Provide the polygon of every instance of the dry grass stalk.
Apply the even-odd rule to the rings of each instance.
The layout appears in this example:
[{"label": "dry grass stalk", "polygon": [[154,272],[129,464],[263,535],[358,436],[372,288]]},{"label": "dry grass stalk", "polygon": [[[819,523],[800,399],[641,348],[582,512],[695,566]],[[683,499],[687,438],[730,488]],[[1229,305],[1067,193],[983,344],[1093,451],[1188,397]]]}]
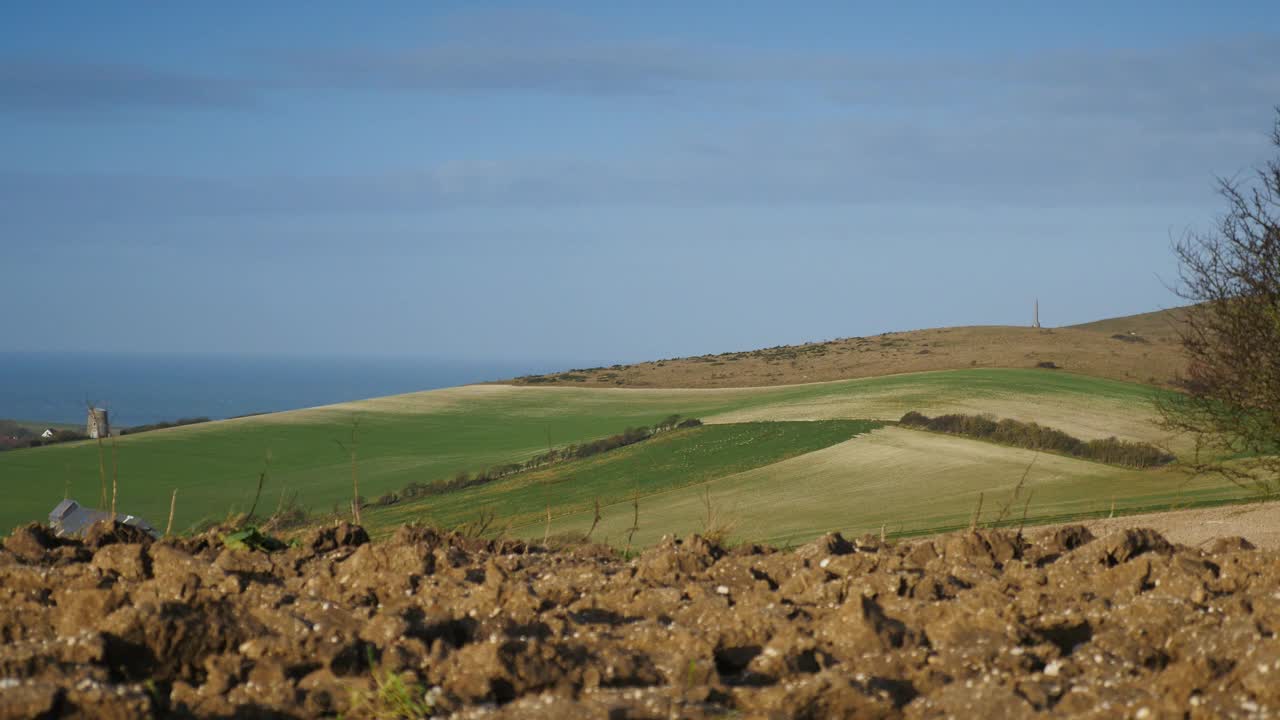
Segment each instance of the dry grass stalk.
[{"label": "dry grass stalk", "polygon": [[112,474],[112,484],[110,511],[114,519],[117,512],[118,482],[118,453],[116,440],[114,435],[111,440]]},{"label": "dry grass stalk", "polygon": [[96,438],[98,454],[100,483],[100,495],[99,508],[106,508],[108,504],[107,486],[103,442],[101,437]]},{"label": "dry grass stalk", "polygon": [[594,500],[594,512],[593,521],[591,526],[585,537],[589,540],[592,534],[597,527],[601,519],[601,506],[598,496]]},{"label": "dry grass stalk", "polygon": [[458,531],[465,536],[475,538],[481,538],[489,530],[496,518],[496,512],[491,509],[481,510],[477,519],[461,526]]},{"label": "dry grass stalk", "polygon": [[169,510],[168,519],[164,535],[167,536],[171,535],[176,506],[176,497],[178,492],[178,488],[174,488],[171,495],[171,501]]},{"label": "dry grass stalk", "polygon": [[975,512],[971,520],[969,531],[976,531],[979,524],[984,500],[984,493],[980,492]]},{"label": "dry grass stalk", "polygon": [[[264,462],[264,466],[259,475],[254,500],[248,513],[245,518],[246,523],[252,519],[255,514],[268,473],[272,456],[270,450],[265,452]],[[283,493],[282,495],[282,503],[283,501]]]},{"label": "dry grass stalk", "polygon": [[1038,451],[1025,469],[1019,481],[1015,486],[1009,499],[1002,507],[995,520],[992,524],[992,527],[997,527],[1007,519],[1012,508],[1018,499],[1026,484],[1029,474],[1040,456]]},{"label": "dry grass stalk", "polygon": [[[103,440],[99,432],[96,439],[98,458],[100,485],[100,494],[98,507],[104,509],[108,507],[108,500]],[[85,404],[89,417],[94,417],[94,409],[93,404],[86,399]]]},{"label": "dry grass stalk", "polygon": [[709,488],[704,487],[704,491],[702,500],[704,507],[704,513],[702,533],[703,537],[712,542],[719,544],[724,544],[735,527],[735,523],[725,519],[714,505],[711,498]]},{"label": "dry grass stalk", "polygon": [[353,492],[351,504],[351,510],[354,524],[361,525],[361,505],[359,491],[358,460],[358,438],[359,416],[353,416],[352,420],[350,442],[346,444],[339,440],[334,440],[349,456],[350,461]]},{"label": "dry grass stalk", "polygon": [[272,517],[277,517],[282,513],[284,509],[287,486],[282,485],[278,502],[276,511],[274,512]]},{"label": "dry grass stalk", "polygon": [[634,535],[639,529],[639,505],[638,501],[639,497],[638,488],[633,497],[633,509],[634,513],[632,526],[628,529],[627,542],[623,557],[629,558],[631,553],[632,544]]},{"label": "dry grass stalk", "polygon": [[1022,538],[1028,513],[1030,501],[1033,494],[1033,491],[1028,493],[1024,505],[1022,516],[1019,525],[1017,536],[1020,540]]}]

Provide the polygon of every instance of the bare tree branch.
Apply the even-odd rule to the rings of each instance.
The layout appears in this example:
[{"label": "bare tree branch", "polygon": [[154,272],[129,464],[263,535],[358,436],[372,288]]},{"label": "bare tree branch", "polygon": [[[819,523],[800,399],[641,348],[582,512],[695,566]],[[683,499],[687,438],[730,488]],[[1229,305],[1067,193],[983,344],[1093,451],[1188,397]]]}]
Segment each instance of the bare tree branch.
[{"label": "bare tree branch", "polygon": [[[1211,233],[1189,232],[1173,246],[1180,265],[1177,294],[1192,305],[1178,334],[1189,362],[1185,377],[1179,379],[1184,392],[1160,398],[1158,406],[1165,429],[1191,435],[1196,443],[1195,457],[1186,463],[1195,473],[1215,473],[1235,483],[1271,495],[1280,488],[1280,318],[1280,158],[1258,169],[1249,185],[1237,179],[1219,178],[1219,192],[1228,206]],[[1280,149],[1280,111],[1271,134],[1273,144]]]}]

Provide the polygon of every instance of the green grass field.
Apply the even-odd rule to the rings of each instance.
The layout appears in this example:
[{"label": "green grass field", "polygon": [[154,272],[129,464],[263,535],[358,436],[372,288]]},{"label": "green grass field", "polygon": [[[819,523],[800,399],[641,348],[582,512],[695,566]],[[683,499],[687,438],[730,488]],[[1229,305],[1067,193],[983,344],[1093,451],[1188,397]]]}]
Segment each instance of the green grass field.
[{"label": "green grass field", "polygon": [[[350,469],[347,456],[335,441],[349,442],[353,420],[359,419],[359,467],[362,495],[370,500],[413,481],[430,482],[532,456],[548,448],[613,434],[631,425],[649,425],[672,413],[701,418],[711,424],[853,419],[895,420],[905,412],[988,412],[1058,427],[1085,439],[1110,435],[1139,440],[1161,440],[1150,420],[1153,388],[1051,371],[983,369],[916,374],[798,386],[715,390],[602,389],[547,387],[470,386],[171,429],[117,438],[116,451],[120,483],[119,508],[163,526],[172,489],[178,488],[176,530],[247,508],[268,451],[272,456],[262,506],[273,507],[282,492],[295,493],[311,509],[327,510],[350,500]],[[98,447],[90,441],[0,454],[0,484],[7,500],[0,507],[0,530],[43,517],[65,493],[93,506],[99,496]],[[911,509],[910,498],[928,500],[937,494],[934,476],[904,477],[903,512]],[[545,501],[527,494],[500,506],[518,517],[543,511]],[[763,473],[762,484],[791,485],[786,463],[771,472],[769,464],[749,472]],[[729,471],[741,469],[730,456],[716,456],[724,468],[696,477],[724,484]],[[800,515],[785,520],[818,531],[826,529],[830,514]],[[613,486],[609,476],[601,475],[588,494]],[[111,474],[112,449],[109,442],[103,448],[108,482]],[[794,436],[795,451],[815,449],[810,440]],[[685,477],[665,480],[673,486],[694,481]],[[439,517],[470,519],[461,511]],[[1097,489],[1080,485],[1081,497]],[[523,505],[525,500],[537,500],[533,511]]]},{"label": "green grass field", "polygon": [[367,511],[363,520],[373,531],[387,531],[409,520],[452,527],[473,520],[483,512],[492,512],[502,526],[544,525],[545,509],[550,506],[553,517],[589,511],[597,499],[604,505],[619,504],[636,495],[644,497],[770,465],[846,441],[882,425],[871,421],[838,420],[811,422],[763,422],[706,426],[663,433],[647,441],[600,455],[526,472],[486,485]]}]

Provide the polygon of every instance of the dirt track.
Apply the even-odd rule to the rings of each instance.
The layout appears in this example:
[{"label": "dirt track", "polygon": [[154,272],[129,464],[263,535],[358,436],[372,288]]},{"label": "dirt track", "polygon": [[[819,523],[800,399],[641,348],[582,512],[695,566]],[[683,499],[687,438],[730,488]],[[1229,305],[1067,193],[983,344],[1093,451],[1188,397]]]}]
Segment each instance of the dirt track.
[{"label": "dirt track", "polygon": [[361,529],[343,525],[315,532],[301,546],[273,553],[226,549],[214,535],[156,543],[100,531],[85,543],[56,541],[35,525],[16,530],[0,552],[0,717],[316,717],[389,717],[395,692],[373,693],[375,676],[422,712],[508,718],[811,717],[1023,717],[1041,714],[1093,717],[1266,717],[1280,709],[1280,555],[1225,538],[1207,548],[1175,547],[1154,531],[1129,530],[1096,539],[1083,527],[1060,528],[1032,542],[998,530],[964,533],[890,547],[830,535],[788,554],[750,546],[726,551],[700,538],[664,542],[630,561],[595,546],[549,552],[515,543],[495,544],[405,527],[391,541],[369,544]]}]

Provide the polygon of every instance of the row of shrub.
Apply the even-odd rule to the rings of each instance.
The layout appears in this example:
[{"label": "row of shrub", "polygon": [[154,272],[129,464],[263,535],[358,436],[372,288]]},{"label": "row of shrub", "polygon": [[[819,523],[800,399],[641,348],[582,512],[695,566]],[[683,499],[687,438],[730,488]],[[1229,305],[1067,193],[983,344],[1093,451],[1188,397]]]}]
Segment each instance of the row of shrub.
[{"label": "row of shrub", "polygon": [[[642,363],[639,366],[665,367],[668,363],[679,362],[721,364],[753,358],[773,362],[798,359],[804,356],[824,356],[832,350],[832,344],[849,340],[850,338],[809,342],[797,345],[782,345],[748,351],[736,351],[680,358],[674,357]],[[606,370],[614,371],[632,369],[638,366],[632,365],[615,364],[608,367],[574,369],[561,373],[518,376],[515,381],[526,384],[541,384],[561,382],[584,382],[592,379],[605,381],[617,378],[617,374],[613,373],[594,378],[590,376]],[[882,344],[904,343],[904,340],[881,340]],[[859,337],[857,342],[866,342]]]},{"label": "row of shrub", "polygon": [[652,426],[629,428],[618,434],[578,444],[569,445],[562,448],[553,448],[526,461],[504,464],[473,473],[463,471],[450,479],[428,483],[416,481],[411,482],[398,492],[387,493],[377,498],[372,504],[376,506],[392,505],[405,500],[427,496],[443,494],[490,483],[518,473],[541,468],[553,464],[586,458],[638,443],[666,431],[702,426],[702,421],[695,418],[683,418],[678,415],[671,415]]},{"label": "row of shrub", "polygon": [[1112,437],[1104,439],[1085,441],[1053,428],[1011,419],[996,419],[987,415],[949,414],[931,418],[913,410],[902,417],[900,424],[904,426],[982,439],[1022,448],[1052,452],[1109,464],[1140,468],[1154,467],[1173,462],[1174,456],[1151,444],[1127,441]]},{"label": "row of shrub", "polygon": [[541,375],[528,375],[516,377],[516,380],[527,384],[536,384],[560,382],[586,382],[592,378],[588,375],[604,368],[592,368],[590,369],[575,369],[564,373]]},{"label": "row of shrub", "polygon": [[125,435],[175,427],[204,423],[211,420],[207,417],[194,417],[190,418],[180,418],[174,421],[153,423],[129,427],[121,430],[121,435]]}]

